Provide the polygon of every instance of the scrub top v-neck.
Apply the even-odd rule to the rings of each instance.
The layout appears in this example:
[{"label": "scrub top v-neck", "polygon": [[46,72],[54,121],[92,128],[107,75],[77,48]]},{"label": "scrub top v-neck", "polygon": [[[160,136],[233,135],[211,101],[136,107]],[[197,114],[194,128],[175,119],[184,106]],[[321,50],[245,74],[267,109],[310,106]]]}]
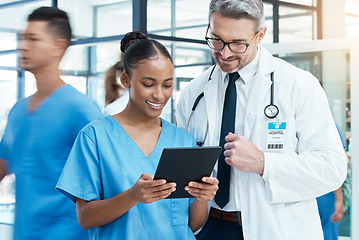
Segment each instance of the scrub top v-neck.
[{"label": "scrub top v-neck", "polygon": [[[112,121],[115,126],[117,122],[120,129],[121,134],[123,134],[125,139],[126,138],[129,145],[133,151],[136,151],[139,155],[140,156],[142,152],[142,154],[149,159],[151,159],[152,154],[158,154],[158,149],[162,143],[163,134],[163,126],[162,128],[157,142],[154,148],[148,157],[143,151],[136,143],[128,134],[123,128],[121,124],[116,121],[113,117],[109,116],[107,117]],[[161,118],[161,125],[163,125],[163,122]],[[160,152],[160,155],[162,152],[163,147]]]},{"label": "scrub top v-neck", "polygon": [[[151,154],[147,157],[116,120],[109,115],[90,124],[79,133],[57,186],[58,190],[75,202],[75,197],[90,201],[111,198],[132,187],[143,173],[154,174],[164,147],[189,147],[196,146],[195,140],[191,134],[162,119],[162,129],[157,143]],[[193,199],[183,198],[185,199],[166,199],[148,204],[139,203],[122,216],[109,224],[89,230],[90,239],[190,239],[195,239],[191,230],[188,225],[188,209]]]}]

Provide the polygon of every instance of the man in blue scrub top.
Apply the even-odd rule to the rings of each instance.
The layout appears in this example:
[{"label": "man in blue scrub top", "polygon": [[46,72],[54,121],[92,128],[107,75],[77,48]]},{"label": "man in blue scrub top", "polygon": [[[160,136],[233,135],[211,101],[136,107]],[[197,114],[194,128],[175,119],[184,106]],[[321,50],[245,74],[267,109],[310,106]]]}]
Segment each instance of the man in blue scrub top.
[{"label": "man in blue scrub top", "polygon": [[[324,236],[324,240],[338,240],[339,232],[339,222],[343,217],[344,212],[343,203],[343,199],[342,186],[336,190],[328,193],[317,198],[318,209],[321,221]],[[346,149],[346,143],[337,125],[338,134],[339,133],[343,148]]]},{"label": "man in blue scrub top", "polygon": [[62,239],[88,239],[88,233],[78,224],[75,207],[67,198],[56,191],[55,187],[77,134],[85,125],[102,116],[99,108],[85,96],[66,83],[60,78],[59,69],[59,64],[70,43],[72,33],[67,14],[63,11],[52,7],[42,7],[34,11],[28,18],[28,25],[22,37],[22,43],[20,47],[23,65],[24,69],[33,73],[36,79],[37,89],[36,94],[17,102],[9,113],[7,126],[0,145],[0,180],[5,175],[4,169],[8,166],[9,172],[15,173],[16,179],[16,201],[14,239],[47,239],[51,240]]}]

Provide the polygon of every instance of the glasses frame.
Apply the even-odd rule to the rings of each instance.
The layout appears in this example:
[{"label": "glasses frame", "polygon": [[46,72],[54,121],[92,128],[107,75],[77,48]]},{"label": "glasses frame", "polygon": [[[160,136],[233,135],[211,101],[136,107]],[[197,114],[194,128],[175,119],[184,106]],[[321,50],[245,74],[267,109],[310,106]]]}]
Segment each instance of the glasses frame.
[{"label": "glasses frame", "polygon": [[[219,38],[218,39],[209,37],[207,37],[208,31],[210,26],[209,23],[206,32],[205,39],[209,48],[213,49],[214,50],[220,51],[224,49],[226,45],[228,46],[229,50],[235,53],[245,53],[250,45],[250,42],[251,42],[255,39],[259,32],[260,31],[257,31],[249,42],[249,43],[233,42],[226,42]],[[230,44],[243,45],[247,46],[246,47],[246,49],[244,51],[240,52],[235,51],[231,48]],[[217,41],[222,42],[223,46],[222,48],[218,49],[214,48],[210,42],[210,40],[214,40]]]}]

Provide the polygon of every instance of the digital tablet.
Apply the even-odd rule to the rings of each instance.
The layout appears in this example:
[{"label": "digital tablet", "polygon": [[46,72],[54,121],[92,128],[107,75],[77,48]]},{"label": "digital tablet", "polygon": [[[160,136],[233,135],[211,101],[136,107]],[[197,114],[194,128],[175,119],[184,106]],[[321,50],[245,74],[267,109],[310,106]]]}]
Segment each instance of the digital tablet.
[{"label": "digital tablet", "polygon": [[194,181],[201,182],[202,177],[206,176],[210,176],[221,150],[221,147],[203,147],[181,148],[164,148],[155,174],[154,179],[164,179],[168,182],[176,182],[176,191],[171,193],[171,195],[167,198],[184,198],[193,197],[184,189],[190,181]]}]

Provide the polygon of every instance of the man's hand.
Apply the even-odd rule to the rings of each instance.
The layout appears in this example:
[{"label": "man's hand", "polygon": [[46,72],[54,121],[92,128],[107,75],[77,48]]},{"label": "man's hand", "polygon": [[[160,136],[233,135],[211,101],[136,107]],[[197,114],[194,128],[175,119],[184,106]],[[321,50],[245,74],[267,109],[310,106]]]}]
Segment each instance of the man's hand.
[{"label": "man's hand", "polygon": [[225,157],[225,161],[231,166],[237,169],[248,172],[254,172],[262,175],[264,170],[264,153],[255,146],[247,139],[244,136],[232,134],[234,133],[229,133],[225,139],[227,143],[224,146],[225,150],[224,153]]},{"label": "man's hand", "polygon": [[331,220],[334,222],[339,222],[342,218],[344,214],[343,201],[342,187],[341,187],[336,190],[335,191],[335,199],[336,197],[335,206],[335,211],[333,215],[331,216]]}]

